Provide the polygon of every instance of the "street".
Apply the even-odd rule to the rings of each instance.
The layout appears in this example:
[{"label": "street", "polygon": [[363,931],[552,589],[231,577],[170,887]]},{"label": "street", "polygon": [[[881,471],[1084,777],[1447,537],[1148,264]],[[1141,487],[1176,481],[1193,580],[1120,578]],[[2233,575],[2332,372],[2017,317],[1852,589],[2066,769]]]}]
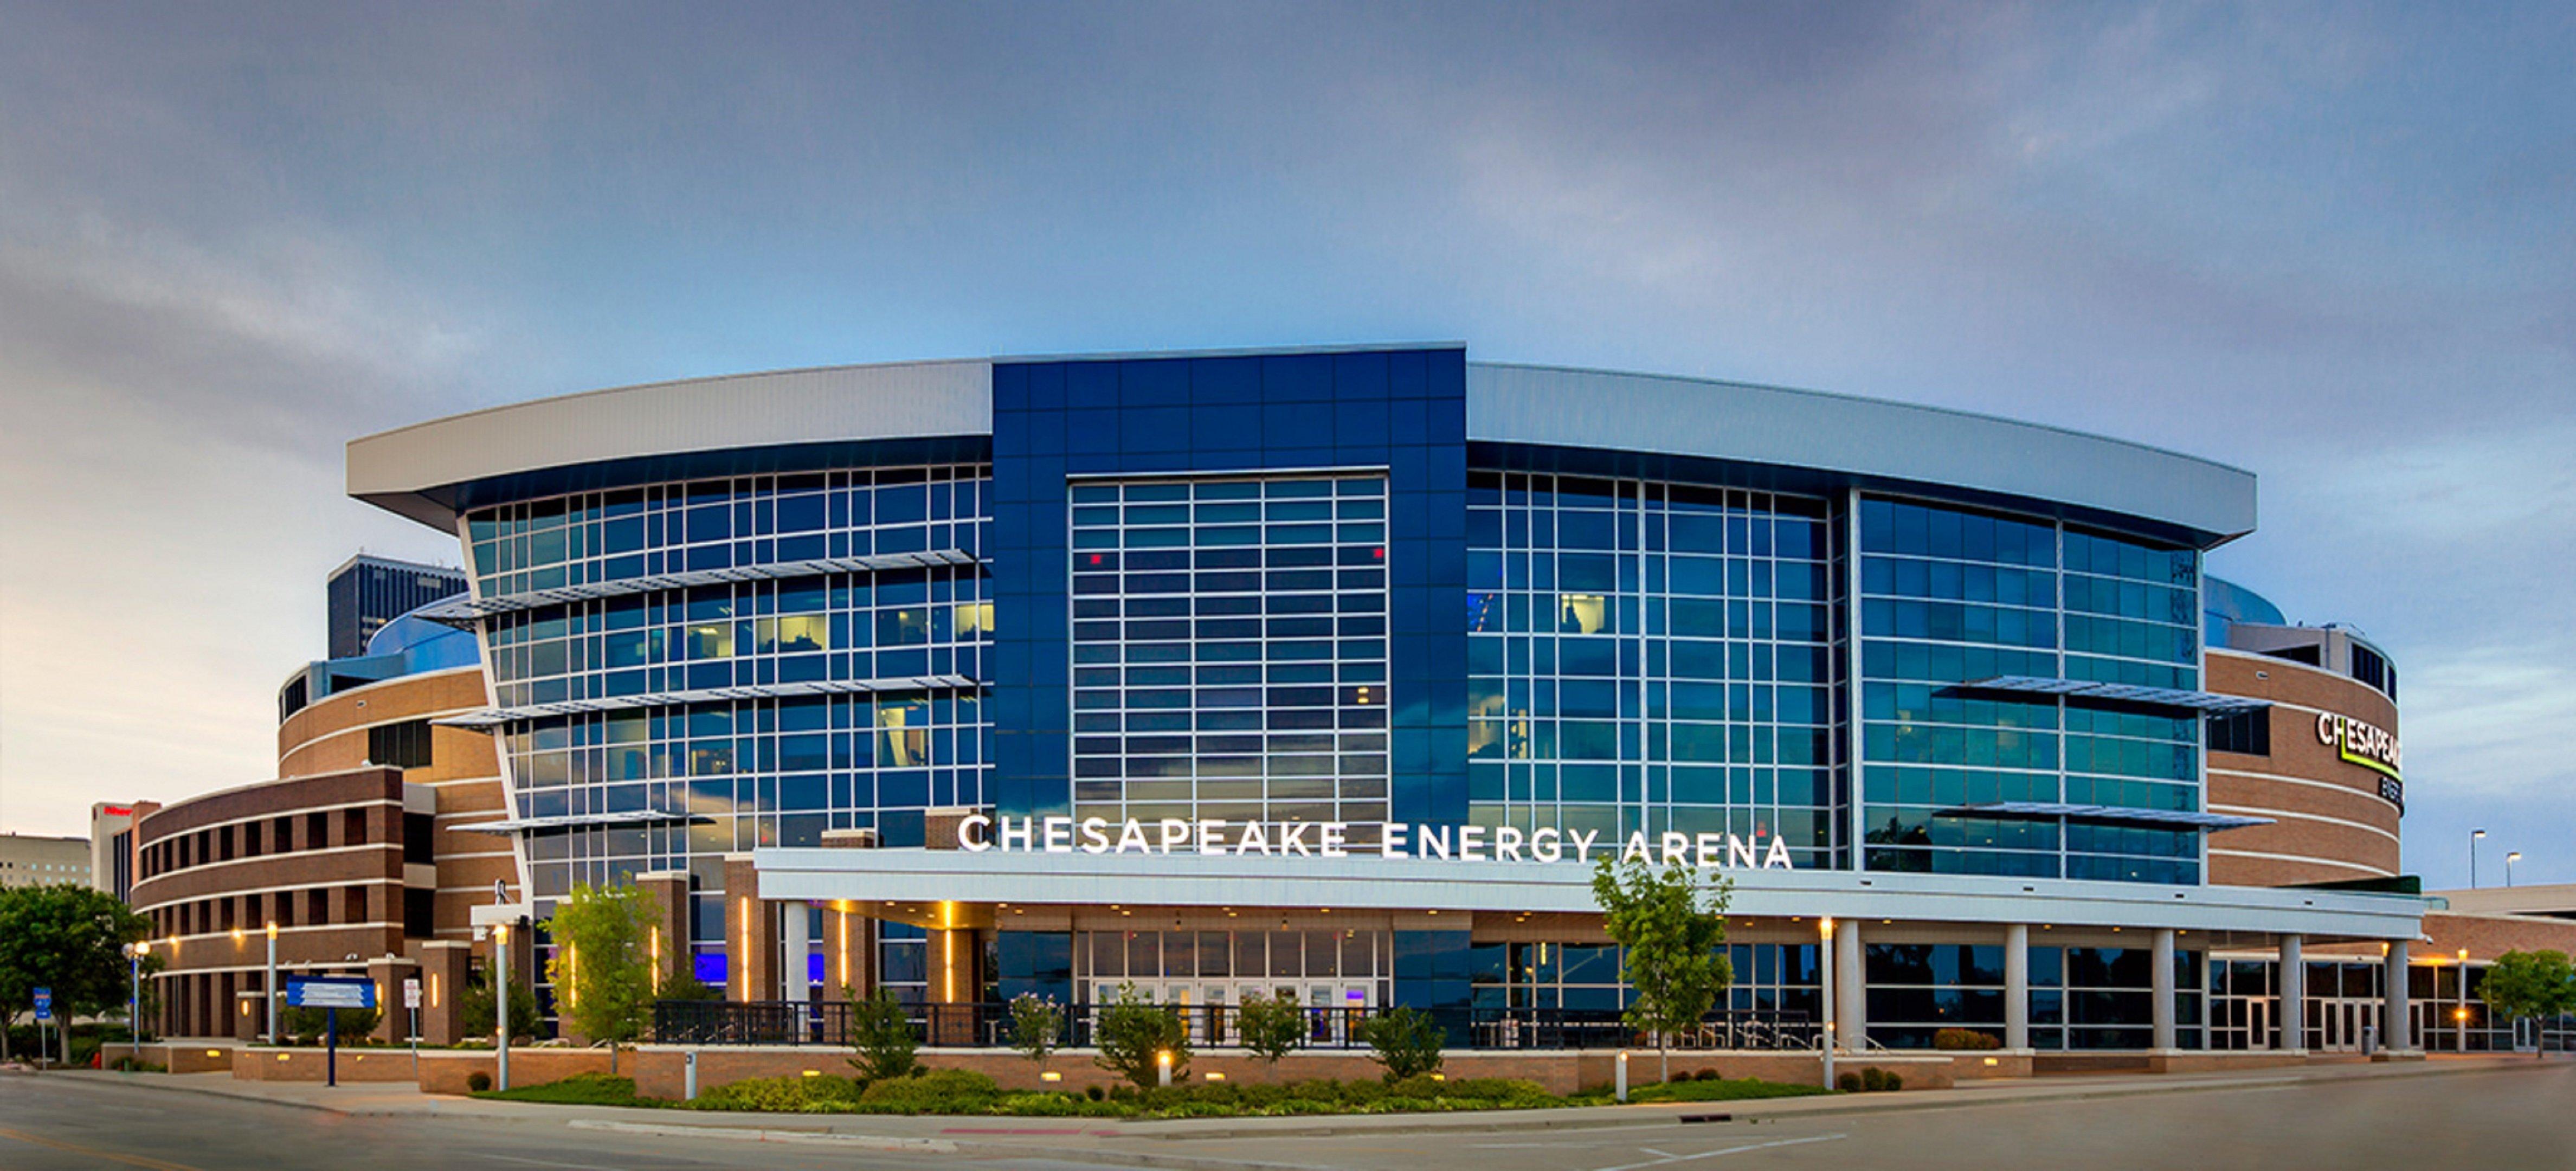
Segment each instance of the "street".
[{"label": "street", "polygon": [[[1682,1124],[1667,1121],[1579,1130],[1459,1128],[1453,1115],[1440,1130],[1376,1123],[1370,1133],[1165,1138],[1150,1123],[1122,1125],[1034,1119],[818,1119],[577,1110],[364,1117],[109,1081],[20,1076],[0,1080],[0,1171],[134,1167],[162,1171],[484,1168],[494,1169],[909,1168],[964,1165],[1033,1171],[1120,1164],[1210,1168],[1280,1166],[1406,1171],[1473,1164],[1481,1171],[1632,1171],[1704,1164],[1749,1168],[1897,1167],[2062,1170],[2066,1168],[2576,1167],[2576,1065],[2555,1063],[2290,1083],[2254,1079],[2237,1087],[2053,1101],[1997,1101],[1916,1109],[1895,1095],[1868,1112]],[[884,1150],[821,1139],[825,1128],[915,1145],[915,1150]],[[710,1124],[733,1129],[722,1135],[642,1133],[647,1129]],[[815,1142],[755,1142],[744,1133],[762,1127]],[[1528,1116],[1495,1115],[1493,1122],[1527,1124]]]}]

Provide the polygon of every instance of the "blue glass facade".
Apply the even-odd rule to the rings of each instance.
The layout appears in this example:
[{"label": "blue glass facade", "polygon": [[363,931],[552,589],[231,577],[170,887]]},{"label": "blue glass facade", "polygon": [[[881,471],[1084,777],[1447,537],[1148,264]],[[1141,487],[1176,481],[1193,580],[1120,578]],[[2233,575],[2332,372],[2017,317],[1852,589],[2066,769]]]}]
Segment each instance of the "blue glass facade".
[{"label": "blue glass facade", "polygon": [[[707,971],[725,970],[724,855],[872,827],[889,847],[922,845],[928,811],[966,807],[1004,816],[1346,823],[1359,848],[1385,823],[1780,840],[1797,869],[2198,883],[2201,832],[2094,813],[1992,809],[2004,804],[2200,812],[2200,720],[2185,708],[1996,690],[2000,677],[2193,690],[2200,666],[2198,552],[2047,515],[2047,502],[1897,498],[1886,482],[1799,469],[1469,440],[1465,351],[1433,348],[992,363],[989,435],[798,447],[796,454],[651,465],[470,486],[461,519],[494,701],[515,814],[553,822],[521,837],[534,897],[669,869],[694,876],[694,938]],[[1604,1000],[1600,950],[1408,927],[1371,946],[1367,980],[1402,1004],[1580,1008]],[[1888,948],[1886,1024],[1894,1038],[1997,1016],[1991,949]],[[1145,969],[1082,931],[1012,929],[991,933],[993,988],[1074,998],[1089,981]],[[1739,951],[1743,1005],[1805,1011],[1818,994],[1816,947],[1765,942]],[[877,957],[889,985],[918,986],[923,935],[889,925]],[[2125,1010],[2066,1008],[2060,1031],[2133,1028]],[[1223,978],[1280,967],[1275,946],[1255,962],[1232,935]]]},{"label": "blue glass facade", "polygon": [[1979,814],[1976,807],[2008,803],[2073,804],[2188,812],[2200,810],[2200,720],[2189,710],[1979,689],[1975,684],[2001,677],[2061,678],[2179,689],[2197,685],[2198,555],[2026,518],[1874,497],[1859,505],[1863,831],[1867,869],[2179,883],[2200,880],[2200,832],[2053,816]]}]

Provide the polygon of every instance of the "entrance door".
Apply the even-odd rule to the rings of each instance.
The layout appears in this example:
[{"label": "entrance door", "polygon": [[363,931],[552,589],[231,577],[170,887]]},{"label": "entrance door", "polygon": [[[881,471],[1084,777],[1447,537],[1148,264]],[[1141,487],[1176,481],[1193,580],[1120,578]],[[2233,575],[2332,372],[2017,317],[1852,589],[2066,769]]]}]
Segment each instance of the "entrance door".
[{"label": "entrance door", "polygon": [[2337,1052],[2358,1051],[2362,1046],[2365,1030],[2378,1026],[2378,1001],[2355,998],[2326,998],[2312,1003],[2318,1010],[2324,1051]]}]

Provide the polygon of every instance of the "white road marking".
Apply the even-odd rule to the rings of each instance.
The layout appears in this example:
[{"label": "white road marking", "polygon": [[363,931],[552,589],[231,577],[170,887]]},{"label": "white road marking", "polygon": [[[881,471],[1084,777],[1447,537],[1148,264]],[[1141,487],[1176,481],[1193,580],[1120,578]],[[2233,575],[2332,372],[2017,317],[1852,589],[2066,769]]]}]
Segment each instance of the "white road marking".
[{"label": "white road marking", "polygon": [[1686,1155],[1670,1156],[1655,1160],[1596,1169],[1596,1171],[1637,1171],[1641,1169],[1756,1150],[1837,1140],[1848,1137],[1844,1134],[1834,1134],[1772,1141],[1719,1149]]}]

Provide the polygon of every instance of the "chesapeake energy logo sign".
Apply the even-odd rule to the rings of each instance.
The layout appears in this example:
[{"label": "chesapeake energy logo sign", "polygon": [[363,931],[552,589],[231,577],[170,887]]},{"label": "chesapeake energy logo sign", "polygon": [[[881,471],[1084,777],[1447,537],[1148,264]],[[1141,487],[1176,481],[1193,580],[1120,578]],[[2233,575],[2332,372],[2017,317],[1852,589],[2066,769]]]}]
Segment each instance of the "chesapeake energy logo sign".
[{"label": "chesapeake energy logo sign", "polygon": [[1343,858],[1356,855],[1444,860],[1587,864],[1596,852],[1653,863],[1690,865],[1698,868],[1795,869],[1784,839],[1775,835],[1746,837],[1731,834],[1631,833],[1623,845],[1603,842],[1599,831],[1385,823],[1380,841],[1354,848],[1347,842],[1351,822],[1231,823],[1223,819],[1108,820],[1100,817],[997,818],[975,813],[959,821],[959,848],[977,854],[985,851],[1097,855],[1134,854]]},{"label": "chesapeake energy logo sign", "polygon": [[2339,757],[2345,761],[2371,769],[2393,779],[2400,776],[2401,753],[2398,739],[2383,729],[2369,723],[2330,713],[2320,713],[2316,727],[2320,742],[2337,748]]}]

